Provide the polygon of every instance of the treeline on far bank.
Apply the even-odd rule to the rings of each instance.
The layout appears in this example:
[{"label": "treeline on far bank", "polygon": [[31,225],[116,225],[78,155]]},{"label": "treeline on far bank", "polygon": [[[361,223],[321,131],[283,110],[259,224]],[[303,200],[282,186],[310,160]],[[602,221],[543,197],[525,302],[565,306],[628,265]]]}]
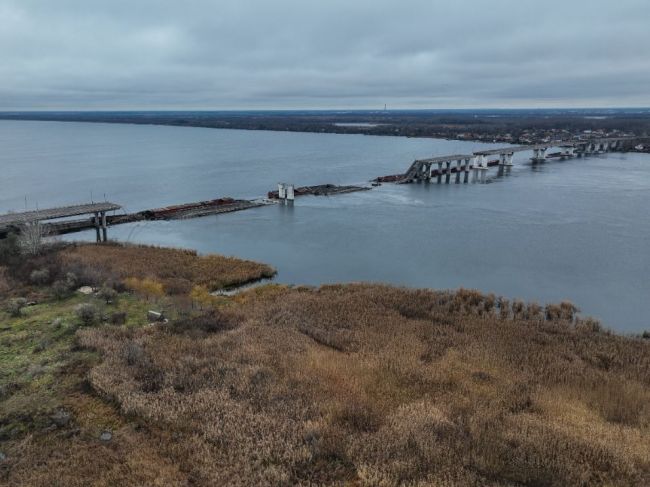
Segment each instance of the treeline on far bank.
[{"label": "treeline on far bank", "polygon": [[419,137],[464,138],[468,140],[495,140],[516,142],[522,137],[540,139],[549,133],[560,134],[565,131],[565,138],[585,131],[611,133],[615,131],[643,136],[650,134],[650,113],[625,111],[518,110],[438,111],[379,110],[369,111],[224,112],[56,112],[0,113],[0,119],[146,124],[231,129],[283,131]]}]

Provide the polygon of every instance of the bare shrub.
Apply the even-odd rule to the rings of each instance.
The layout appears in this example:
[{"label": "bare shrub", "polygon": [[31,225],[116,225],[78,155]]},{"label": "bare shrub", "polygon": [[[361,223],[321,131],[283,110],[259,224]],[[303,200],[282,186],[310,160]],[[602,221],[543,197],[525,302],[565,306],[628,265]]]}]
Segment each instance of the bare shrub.
[{"label": "bare shrub", "polygon": [[231,312],[222,311],[217,309],[211,309],[206,312],[197,315],[185,317],[170,322],[167,328],[173,333],[189,333],[193,332],[216,333],[235,329],[241,323],[242,317]]},{"label": "bare shrub", "polygon": [[53,283],[51,287],[52,293],[56,299],[62,300],[70,296],[72,291],[64,280],[58,280]]},{"label": "bare shrub", "polygon": [[497,303],[497,299],[495,295],[493,294],[488,294],[488,295],[484,297],[483,304],[482,314],[489,314],[493,312]]},{"label": "bare shrub", "polygon": [[10,233],[6,238],[0,239],[0,265],[10,267],[16,266],[21,261],[21,252],[18,237],[15,233]]},{"label": "bare shrub", "polygon": [[539,304],[534,302],[530,302],[527,306],[524,315],[526,320],[533,320],[535,321],[543,319],[543,308]]},{"label": "bare shrub", "polygon": [[89,326],[97,323],[100,318],[100,313],[98,309],[94,304],[90,303],[82,303],[75,308],[75,312],[78,317],[84,325]]},{"label": "bare shrub", "polygon": [[132,366],[142,363],[145,359],[145,354],[143,348],[138,344],[131,340],[124,345],[123,350],[123,354],[126,361],[127,365]]},{"label": "bare shrub", "polygon": [[562,319],[571,322],[575,321],[576,315],[580,310],[579,308],[572,303],[568,301],[563,301],[560,303],[560,307],[561,315]]},{"label": "bare shrub", "polygon": [[500,319],[504,320],[509,318],[510,316],[510,302],[507,298],[503,297],[499,297],[497,303],[499,310],[499,315]]},{"label": "bare shrub", "polygon": [[134,277],[129,277],[124,279],[124,283],[127,288],[128,289],[146,297],[147,301],[151,296],[155,299],[164,295],[163,284],[154,279],[146,278],[141,279]]},{"label": "bare shrub", "polygon": [[115,290],[110,287],[104,286],[97,293],[98,298],[102,300],[108,304],[113,303],[117,300],[118,294]]},{"label": "bare shrub", "polygon": [[91,261],[85,261],[70,259],[67,256],[66,250],[62,254],[62,269],[66,274],[66,281],[68,280],[67,276],[74,276],[74,286],[78,287],[81,286],[100,287],[105,283],[115,278],[114,274],[110,270],[98,266]]},{"label": "bare shrub", "polygon": [[23,254],[30,255],[38,255],[44,248],[46,233],[44,226],[38,221],[33,222],[27,222],[21,226],[21,230],[18,239],[18,244]]},{"label": "bare shrub", "polygon": [[109,321],[110,323],[116,325],[122,325],[126,323],[127,313],[123,311],[117,311],[110,314]]},{"label": "bare shrub", "polygon": [[513,318],[516,319],[521,319],[525,318],[525,308],[526,310],[525,304],[523,301],[516,299],[512,301],[512,308]]},{"label": "bare shrub", "polygon": [[166,294],[171,295],[185,295],[189,294],[192,290],[193,286],[191,281],[185,278],[171,278],[163,281],[164,290]]},{"label": "bare shrub", "polygon": [[18,317],[22,315],[22,310],[26,305],[28,301],[24,298],[20,297],[18,298],[14,298],[9,300],[6,305],[6,309],[9,314],[13,317]]},{"label": "bare shrub", "polygon": [[603,331],[603,328],[599,320],[591,317],[587,317],[585,318],[577,318],[575,325],[577,330],[585,332],[594,333],[598,333]]},{"label": "bare shrub", "polygon": [[8,272],[5,267],[0,266],[0,297],[8,294],[11,289],[13,288],[13,284]]},{"label": "bare shrub", "polygon": [[50,271],[46,267],[42,269],[38,269],[31,272],[30,276],[30,280],[33,284],[40,285],[47,285],[50,281]]}]

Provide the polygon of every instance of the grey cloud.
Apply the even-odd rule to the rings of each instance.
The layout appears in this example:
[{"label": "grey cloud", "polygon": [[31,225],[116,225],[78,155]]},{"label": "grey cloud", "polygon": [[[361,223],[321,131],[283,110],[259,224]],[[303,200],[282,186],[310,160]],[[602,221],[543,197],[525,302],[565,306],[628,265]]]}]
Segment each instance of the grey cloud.
[{"label": "grey cloud", "polygon": [[645,0],[594,1],[468,0],[373,0],[275,0],[175,1],[4,0],[0,4],[0,110],[32,109],[263,108],[359,108],[379,106],[437,108],[470,107],[650,105],[650,62],[648,58],[650,3]]}]

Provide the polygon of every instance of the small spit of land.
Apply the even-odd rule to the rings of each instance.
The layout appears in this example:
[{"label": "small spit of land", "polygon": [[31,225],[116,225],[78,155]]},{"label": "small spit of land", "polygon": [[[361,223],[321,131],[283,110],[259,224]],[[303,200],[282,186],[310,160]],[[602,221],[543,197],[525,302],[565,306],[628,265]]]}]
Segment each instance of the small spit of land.
[{"label": "small spit of land", "polygon": [[609,334],[596,321],[578,317],[571,303],[542,306],[467,291],[430,291],[361,284],[323,286],[319,288],[264,285],[230,297],[212,295],[211,291],[273,275],[274,270],[263,264],[181,250],[111,244],[59,246],[26,257],[11,237],[0,244],[0,485],[206,485],[648,485],[650,474],[650,340]]}]

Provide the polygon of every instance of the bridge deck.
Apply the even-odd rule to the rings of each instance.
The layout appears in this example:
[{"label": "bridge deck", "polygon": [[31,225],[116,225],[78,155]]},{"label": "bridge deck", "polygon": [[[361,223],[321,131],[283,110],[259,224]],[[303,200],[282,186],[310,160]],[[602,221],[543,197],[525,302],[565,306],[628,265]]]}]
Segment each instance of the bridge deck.
[{"label": "bridge deck", "polygon": [[543,148],[550,147],[553,145],[529,145],[525,146],[515,146],[496,149],[491,149],[483,151],[478,151],[473,154],[476,155],[481,155],[485,156],[502,154],[506,154],[527,151],[533,150],[539,148]]},{"label": "bridge deck", "polygon": [[453,155],[437,157],[417,160],[416,162],[423,163],[436,163],[441,162],[461,160],[470,159],[474,157],[474,155],[466,155],[468,154],[462,155]]},{"label": "bridge deck", "polygon": [[618,137],[616,138],[608,138],[562,141],[554,141],[542,144],[527,145],[507,147],[474,152],[474,155],[481,155],[485,156],[494,155],[506,154],[519,152],[530,151],[537,149],[547,149],[553,147],[575,147],[581,145],[592,143],[607,143],[634,140],[638,137]]},{"label": "bridge deck", "polygon": [[100,203],[95,203],[76,205],[31,211],[11,213],[0,215],[0,227],[14,225],[29,222],[39,221],[98,213],[121,209],[121,206],[110,202],[104,202]]},{"label": "bridge deck", "polygon": [[477,156],[509,155],[520,152],[548,149],[554,147],[565,149],[573,147],[585,149],[585,147],[591,144],[598,144],[627,141],[634,141],[647,138],[648,137],[627,136],[623,137],[609,137],[575,140],[556,140],[551,142],[539,144],[513,146],[477,151],[472,154],[466,155],[460,154],[420,159],[414,161],[402,178],[404,182],[418,177],[423,168],[429,169],[432,164],[458,160],[465,160],[469,159],[474,161]]}]

